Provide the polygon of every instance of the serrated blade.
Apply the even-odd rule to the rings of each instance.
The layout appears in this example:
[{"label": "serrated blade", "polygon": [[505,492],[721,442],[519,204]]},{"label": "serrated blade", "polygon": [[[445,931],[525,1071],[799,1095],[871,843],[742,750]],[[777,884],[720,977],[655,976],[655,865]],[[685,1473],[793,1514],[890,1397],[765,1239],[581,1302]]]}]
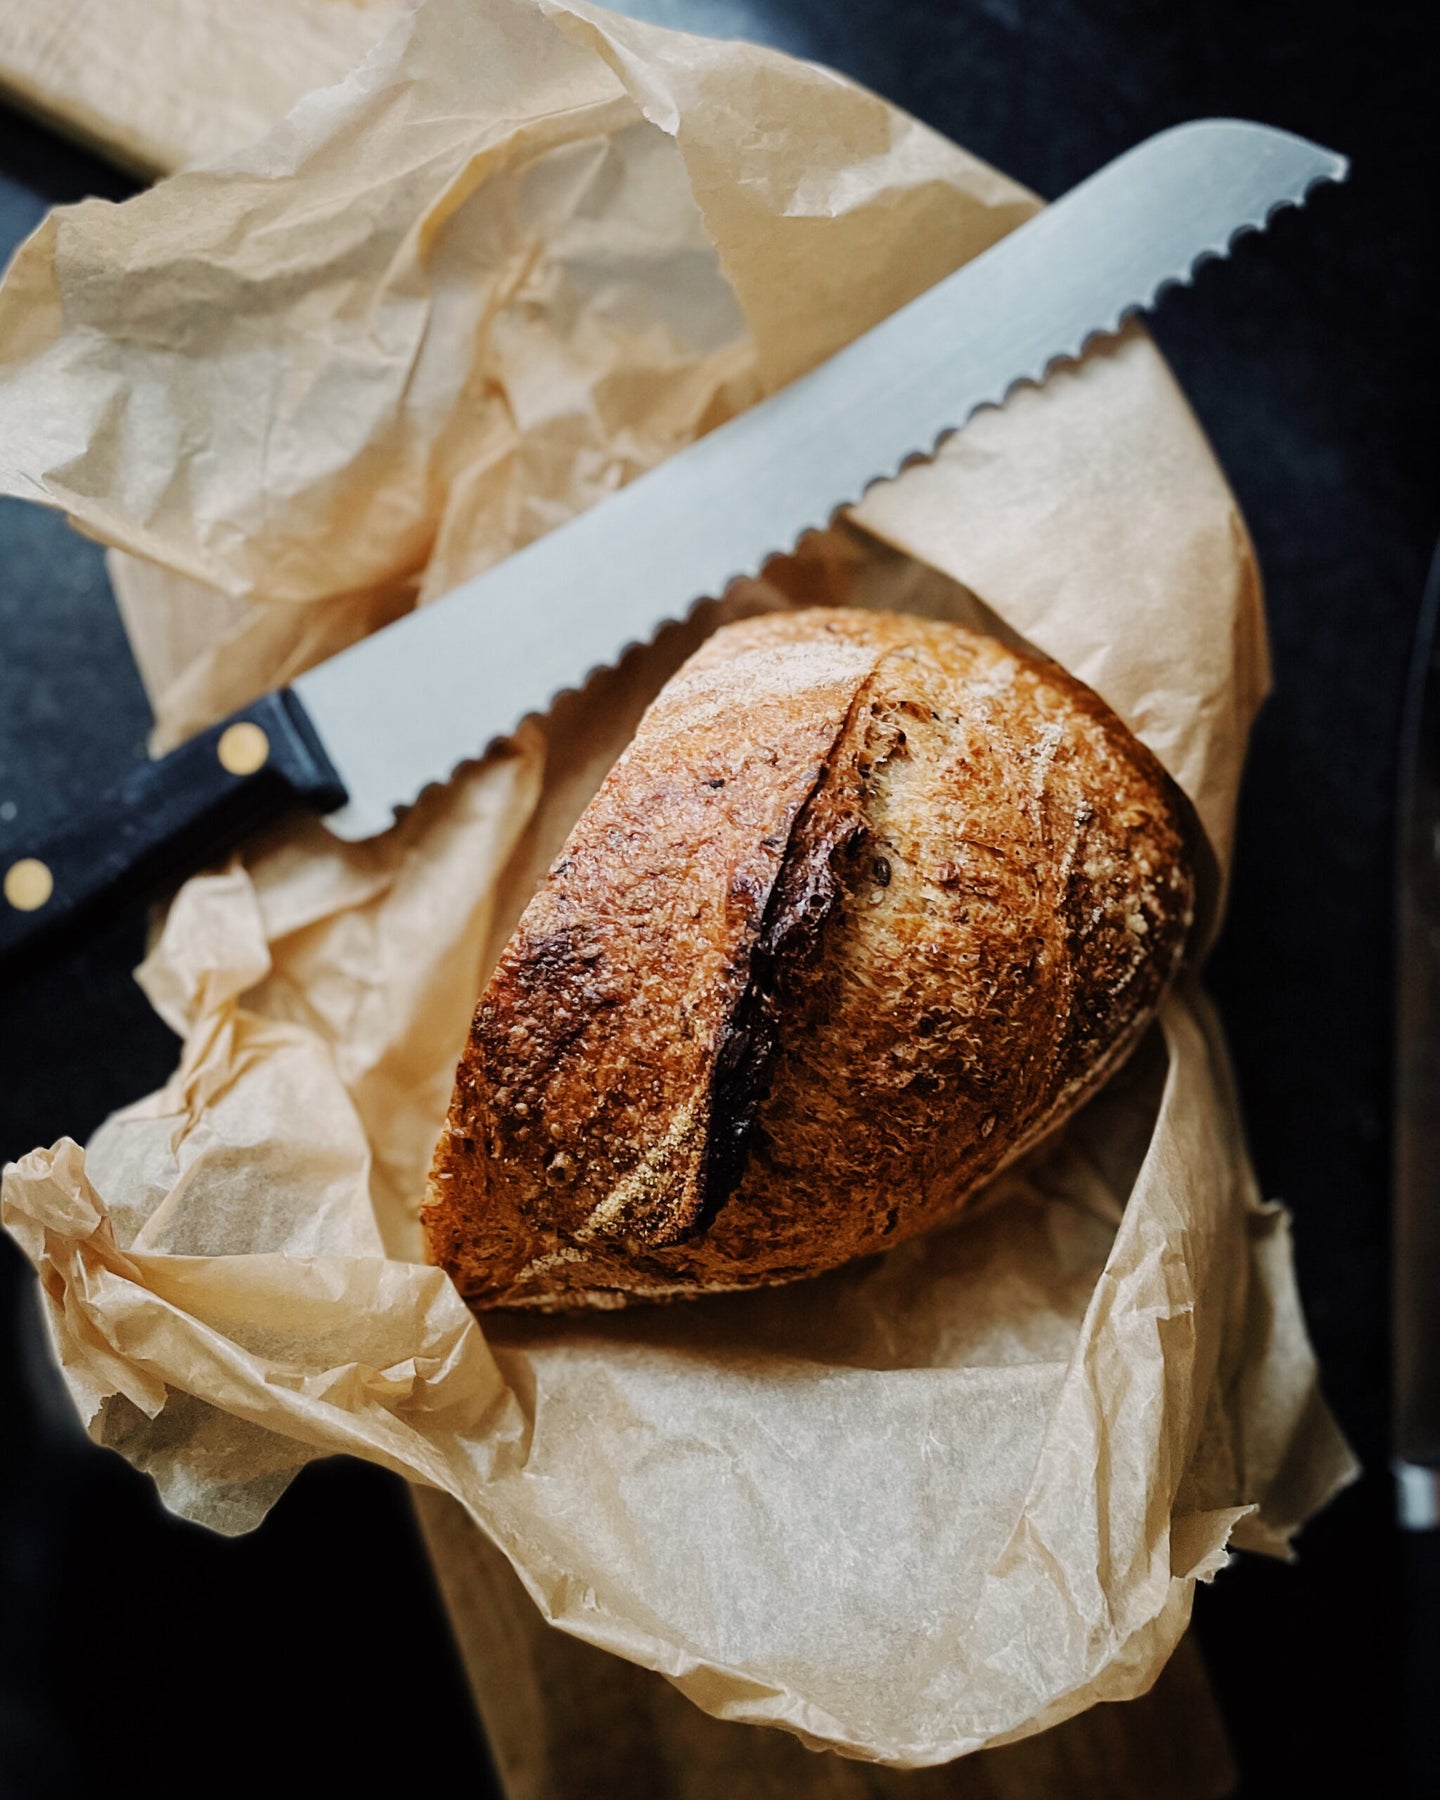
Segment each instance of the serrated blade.
[{"label": "serrated blade", "polygon": [[1178,283],[1286,204],[1301,204],[1313,184],[1345,178],[1346,159],[1297,137],[1245,122],[1216,120],[1180,126],[1143,142],[820,366],[563,527],[509,557],[496,568],[304,675],[293,684],[350,796],[325,822],[342,838],[364,838],[388,827],[396,811],[603,666],[781,553],[918,454],[928,455],[980,407],[1000,402],[1019,381],[1033,381]]}]

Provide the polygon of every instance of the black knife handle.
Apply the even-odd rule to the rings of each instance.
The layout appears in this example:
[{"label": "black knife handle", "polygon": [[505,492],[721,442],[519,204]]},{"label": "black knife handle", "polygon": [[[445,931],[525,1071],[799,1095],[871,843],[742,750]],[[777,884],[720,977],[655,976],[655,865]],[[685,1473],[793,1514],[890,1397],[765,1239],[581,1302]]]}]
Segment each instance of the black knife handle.
[{"label": "black knife handle", "polygon": [[44,940],[68,930],[100,903],[116,904],[164,890],[231,848],[243,837],[298,805],[322,813],[346,803],[346,792],[297,696],[285,688],[267,695],[155,761],[137,766],[113,789],[57,826],[50,835],[7,847],[0,870],[0,966],[17,967]]}]

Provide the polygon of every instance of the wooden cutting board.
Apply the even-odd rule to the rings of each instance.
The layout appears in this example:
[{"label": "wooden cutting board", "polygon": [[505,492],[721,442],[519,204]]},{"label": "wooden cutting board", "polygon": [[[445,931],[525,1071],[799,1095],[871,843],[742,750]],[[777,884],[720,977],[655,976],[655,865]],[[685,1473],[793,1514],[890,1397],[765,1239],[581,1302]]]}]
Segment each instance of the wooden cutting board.
[{"label": "wooden cutting board", "polygon": [[664,1679],[547,1627],[507,1562],[448,1495],[416,1489],[414,1502],[507,1800],[628,1800],[639,1794],[647,1800],[1225,1800],[1237,1781],[1223,1727],[1198,1650],[1187,1636],[1148,1694],[1124,1705],[1100,1705],[1036,1737],[930,1769],[899,1771],[810,1751],[780,1730],[723,1722],[704,1714]]},{"label": "wooden cutting board", "polygon": [[[1225,1800],[1236,1780],[1223,1726],[1197,1648],[1185,1639],[1149,1695],[1122,1706],[1099,1706],[1035,1738],[931,1770],[900,1772],[808,1751],[782,1732],[720,1722],[699,1711],[663,1679],[547,1627],[504,1559],[448,1496],[415,1489],[415,1508],[508,1800],[631,1800],[951,1800]],[[0,8],[0,96],[146,179],[244,143],[284,114],[303,93],[336,80],[363,58],[405,0],[4,0]]]}]

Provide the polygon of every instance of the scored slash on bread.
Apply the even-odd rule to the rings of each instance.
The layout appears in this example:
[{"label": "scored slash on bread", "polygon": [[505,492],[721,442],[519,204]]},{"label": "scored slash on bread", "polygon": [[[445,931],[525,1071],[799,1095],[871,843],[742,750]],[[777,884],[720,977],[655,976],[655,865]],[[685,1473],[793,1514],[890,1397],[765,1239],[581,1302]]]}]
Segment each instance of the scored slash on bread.
[{"label": "scored slash on bread", "polygon": [[1155,758],[1093,692],[1057,666],[956,626],[905,616],[821,609],[756,618],[718,631],[661,691],[522,917],[477,1008],[423,1213],[430,1252],[475,1307],[610,1306],[795,1280],[889,1246],[948,1218],[973,1189],[1090,1095],[1138,1038],[1180,962],[1194,906],[1182,800]]}]

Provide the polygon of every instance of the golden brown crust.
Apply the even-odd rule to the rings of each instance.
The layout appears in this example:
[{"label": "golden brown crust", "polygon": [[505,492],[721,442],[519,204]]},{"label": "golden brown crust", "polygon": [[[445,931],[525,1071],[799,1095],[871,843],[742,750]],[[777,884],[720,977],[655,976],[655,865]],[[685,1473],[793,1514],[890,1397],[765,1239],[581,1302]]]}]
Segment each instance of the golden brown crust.
[{"label": "golden brown crust", "polygon": [[1158,764],[1093,693],[1059,668],[953,626],[900,616],[817,610],[750,620],[717,633],[661,693],[524,915],[478,1007],[433,1171],[425,1218],[431,1253],[477,1307],[611,1305],[798,1279],[939,1223],[976,1185],[1094,1090],[1149,1020],[1182,952],[1193,900],[1178,796]]}]

